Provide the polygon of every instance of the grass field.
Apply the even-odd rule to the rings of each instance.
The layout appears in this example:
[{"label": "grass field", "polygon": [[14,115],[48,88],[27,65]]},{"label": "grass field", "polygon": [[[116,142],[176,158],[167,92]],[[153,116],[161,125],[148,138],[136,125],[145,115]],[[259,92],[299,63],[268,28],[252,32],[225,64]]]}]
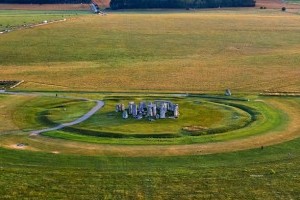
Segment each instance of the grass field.
[{"label": "grass field", "polygon": [[[15,145],[19,143],[26,143],[28,149],[51,152],[58,152],[71,154],[76,153],[92,155],[97,154],[126,155],[157,155],[158,152],[172,155],[181,154],[199,154],[206,152],[227,151],[233,148],[243,149],[264,144],[271,144],[280,142],[280,140],[291,139],[297,136],[299,118],[298,120],[297,112],[299,111],[299,98],[287,98],[281,99],[278,97],[258,98],[252,97],[251,102],[223,102],[226,104],[247,107],[247,111],[240,112],[241,116],[250,114],[253,122],[244,127],[243,116],[237,121],[230,115],[221,120],[217,127],[221,126],[220,132],[215,132],[214,128],[212,133],[206,135],[196,136],[183,135],[173,138],[164,138],[165,126],[169,127],[169,131],[173,131],[177,134],[178,126],[186,126],[186,122],[190,125],[206,123],[214,118],[216,112],[212,111],[210,116],[205,110],[215,109],[215,105],[211,105],[200,98],[192,101],[204,101],[202,104],[204,110],[200,112],[196,112],[196,115],[203,113],[208,119],[199,122],[192,118],[182,117],[175,126],[170,126],[175,122],[171,121],[159,126],[145,122],[135,121],[121,121],[118,125],[110,126],[108,124],[116,124],[114,120],[110,121],[107,119],[106,110],[111,108],[109,101],[107,106],[93,117],[79,125],[67,128],[62,131],[43,133],[44,137],[28,137],[28,133],[17,135],[5,134],[2,138],[2,146],[15,148]],[[88,111],[92,105],[81,102],[45,97],[40,97],[21,104],[16,103],[11,105],[15,110],[11,115],[11,119],[6,119],[6,123],[18,125],[19,129],[26,131],[34,130],[43,127],[50,127],[64,116],[65,118],[62,122],[70,121]],[[226,108],[221,105],[220,109],[217,113],[230,111],[237,112],[236,108],[232,107]],[[187,103],[187,109],[182,102],[182,116],[191,111],[188,108],[191,104]],[[121,131],[122,129],[124,136],[118,137],[114,137],[115,132]],[[111,136],[101,134],[105,128],[114,131],[108,132]],[[138,151],[134,151],[130,145],[139,145]],[[103,95],[96,96],[87,94],[89,98],[93,96],[97,99]],[[144,135],[148,130],[154,136]],[[94,135],[98,135],[98,137],[90,137],[92,129]],[[26,113],[26,119],[22,118],[23,113]],[[126,132],[124,127],[128,127],[129,132]],[[108,150],[106,145],[112,145]],[[134,129],[135,125],[140,129]],[[6,99],[8,105],[9,99],[10,98]],[[69,112],[73,114],[65,115]],[[178,145],[175,149],[173,145]],[[187,102],[191,101],[188,97]],[[223,127],[222,123],[227,124]],[[189,147],[184,145],[193,145]],[[174,150],[178,148],[183,150]],[[78,135],[78,127],[80,131]],[[216,144],[220,143],[220,147]],[[112,147],[116,145],[119,147]]]},{"label": "grass field", "polygon": [[[215,10],[169,10],[159,10],[110,12],[107,16],[91,15],[77,11],[0,11],[0,27],[17,26],[34,21],[68,18],[65,22],[18,30],[0,35],[0,80],[26,80],[14,90],[25,91],[25,94],[0,94],[0,199],[273,199],[298,199],[300,195],[300,175],[299,171],[300,157],[300,97],[262,96],[257,94],[262,91],[293,93],[300,92],[299,46],[300,15],[268,9],[219,9]],[[181,115],[176,121],[168,119],[151,123],[147,121],[122,120],[114,111],[114,103],[159,98],[167,98],[179,103]],[[30,135],[31,131],[75,120],[90,110],[96,104],[91,100],[104,100],[105,106],[87,121],[71,127],[34,136]],[[182,127],[195,125],[211,128],[226,128],[226,132],[193,136],[182,134]],[[105,132],[124,134],[121,138],[88,135],[93,131],[99,133]],[[144,137],[148,134],[157,135],[167,133],[181,136],[172,138],[156,137]],[[222,92],[229,87],[233,93],[233,97],[225,98]]]},{"label": "grass field", "polygon": [[134,158],[74,156],[38,153],[0,149],[0,191],[2,198],[7,199],[29,198],[38,199],[44,198],[51,199],[116,199],[204,199],[297,199],[300,193],[299,158],[299,139],[290,142],[275,146],[233,153],[208,155],[204,156]]},{"label": "grass field", "polygon": [[81,16],[63,23],[59,23],[2,35],[0,39],[1,63],[0,72],[0,79],[24,79],[25,83],[19,89],[27,90],[102,91],[154,91],[213,92],[222,91],[228,87],[237,92],[260,92],[265,90],[276,91],[299,91],[299,71],[298,67],[299,59],[299,20],[300,16],[276,11],[266,11],[256,10],[236,11],[199,11],[187,13],[183,11],[164,13],[160,11],[145,13],[112,13],[106,16]]},{"label": "grass field", "polygon": [[[230,126],[241,123],[242,124],[246,121],[250,120],[250,116],[246,113],[244,113],[240,110],[231,107],[218,104],[209,103],[204,101],[200,102],[192,102],[200,99],[195,98],[193,99],[175,99],[169,98],[166,100],[174,100],[173,102],[183,106],[180,110],[180,117],[177,119],[163,119],[150,122],[146,119],[141,120],[137,120],[130,117],[128,120],[122,120],[122,113],[115,113],[115,106],[116,102],[125,103],[126,106],[130,100],[141,101],[144,99],[126,99],[126,97],[120,97],[120,99],[115,99],[107,100],[105,108],[84,123],[78,125],[81,127],[88,127],[89,130],[96,130],[106,132],[118,133],[128,135],[137,134],[142,136],[144,134],[154,136],[160,134],[168,134],[176,136],[176,135],[181,133],[182,128],[189,126],[198,126],[208,128],[214,128],[227,125]],[[145,99],[145,101],[150,100],[154,101],[156,99]],[[237,118],[233,119],[235,115]]]}]

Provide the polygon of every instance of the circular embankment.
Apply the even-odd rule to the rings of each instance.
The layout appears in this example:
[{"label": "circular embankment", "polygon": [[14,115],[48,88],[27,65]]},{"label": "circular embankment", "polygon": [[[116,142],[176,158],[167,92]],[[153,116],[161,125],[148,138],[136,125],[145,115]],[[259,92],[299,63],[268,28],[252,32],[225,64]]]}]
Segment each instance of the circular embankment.
[{"label": "circular embankment", "polygon": [[[138,121],[134,119],[124,120],[116,113],[110,109],[114,107],[116,102],[120,102],[122,100],[109,97],[103,99],[108,104],[88,120],[72,127],[81,130],[80,133],[73,132],[67,129],[45,133],[41,136],[28,136],[28,134],[14,135],[7,135],[1,138],[1,146],[12,148],[12,144],[23,143],[27,145],[22,150],[28,150],[52,152],[71,154],[96,155],[132,156],[185,155],[194,155],[227,152],[261,147],[279,143],[299,137],[300,133],[299,99],[295,98],[264,97],[247,101],[232,99],[222,99],[199,96],[197,97],[184,97],[178,98],[172,97],[174,101],[186,103],[181,105],[181,116],[177,119],[167,119],[157,123],[167,123],[166,127],[171,127],[170,124],[175,123],[181,124],[173,131],[174,137],[150,137],[142,131],[138,131],[138,136],[131,133],[120,132],[125,135],[121,137],[91,136],[84,131],[93,129],[97,126],[105,130],[112,124],[106,124],[100,119],[105,118],[113,124],[112,117],[112,113],[116,114],[113,119],[119,122],[132,126],[129,130],[141,123],[141,127],[148,122],[152,127],[153,123],[146,120],[142,121]],[[228,125],[228,121],[236,121],[236,112],[240,111],[240,116],[246,117],[239,123],[240,127],[222,132],[211,133],[207,130],[213,130],[217,127],[216,124],[207,122],[207,129],[203,130],[196,130],[197,134],[186,134],[184,128],[189,126],[185,122],[190,121],[190,127],[204,127],[203,121],[193,117],[194,121],[192,121],[185,116],[187,111],[197,112],[201,107],[207,107],[207,113],[215,114],[222,116],[217,120],[219,124],[223,123]],[[122,127],[114,126],[116,132],[122,130]],[[54,120],[53,116],[47,115],[47,120]],[[137,98],[133,97],[137,100],[150,98],[141,97]],[[132,101],[132,97],[124,100],[126,101]],[[57,105],[51,104],[52,106],[57,108]],[[212,114],[212,118],[211,122],[215,120]],[[222,112],[216,112],[216,110],[222,110]],[[205,118],[210,114],[204,114]],[[186,104],[188,109],[184,110]]]},{"label": "circular embankment", "polygon": [[[122,119],[122,112],[115,112],[115,105],[121,103],[126,105],[130,102],[147,102],[155,101],[155,98],[132,97],[113,97],[105,98],[105,107],[98,112],[89,119],[84,122],[74,126],[64,127],[61,132],[47,132],[42,134],[49,137],[55,137],[72,140],[78,140],[79,137],[81,142],[89,142],[107,144],[114,142],[121,144],[151,145],[152,144],[183,144],[204,143],[213,135],[236,131],[240,129],[246,128],[262,120],[261,118],[262,114],[253,106],[256,103],[251,103],[244,99],[222,98],[210,98],[198,96],[192,97],[168,97],[170,98],[156,97],[165,101],[171,101],[179,106],[179,118],[172,117],[172,113],[167,117],[163,119],[156,117],[150,118],[144,115],[142,119],[137,119],[130,115],[128,119]],[[47,124],[55,124],[50,114],[45,113],[43,122]],[[235,134],[237,138],[239,134]]]}]

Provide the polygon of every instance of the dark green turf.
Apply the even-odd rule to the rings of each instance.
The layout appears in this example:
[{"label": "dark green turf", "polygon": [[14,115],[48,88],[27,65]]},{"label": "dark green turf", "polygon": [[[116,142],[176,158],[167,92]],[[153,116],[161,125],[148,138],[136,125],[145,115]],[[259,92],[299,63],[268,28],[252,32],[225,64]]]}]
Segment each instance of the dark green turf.
[{"label": "dark green turf", "polygon": [[200,156],[133,158],[76,156],[58,155],[43,153],[19,151],[0,149],[0,191],[1,199],[78,199],[298,199],[300,192],[300,176],[299,171],[300,155],[300,139],[279,145],[268,147],[234,153]]}]

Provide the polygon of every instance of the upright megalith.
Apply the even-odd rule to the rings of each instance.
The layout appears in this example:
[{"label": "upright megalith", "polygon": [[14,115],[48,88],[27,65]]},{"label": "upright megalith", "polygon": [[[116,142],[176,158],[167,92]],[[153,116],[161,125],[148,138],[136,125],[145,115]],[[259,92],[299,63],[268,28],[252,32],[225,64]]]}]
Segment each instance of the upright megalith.
[{"label": "upright megalith", "polygon": [[120,110],[121,112],[125,110],[125,105],[124,104],[120,104]]},{"label": "upright megalith", "polygon": [[129,102],[128,107],[128,114],[131,115],[132,115],[133,108],[134,102]]},{"label": "upright megalith", "polygon": [[139,110],[140,112],[144,112],[144,110],[146,107],[146,106],[145,102],[140,102],[139,105]]},{"label": "upright megalith", "polygon": [[136,104],[133,104],[132,107],[132,114],[135,118],[138,114],[138,109]]},{"label": "upright megalith", "polygon": [[174,117],[177,118],[179,117],[179,108],[178,104],[174,104],[173,107]]},{"label": "upright megalith", "polygon": [[152,112],[154,117],[158,116],[157,115],[157,108],[156,104],[152,104]]},{"label": "upright megalith", "polygon": [[122,114],[123,119],[127,119],[128,118],[128,114],[127,110],[124,110]]},{"label": "upright megalith", "polygon": [[232,94],[231,95],[231,90],[230,89],[226,89],[225,92],[225,96],[231,96]]},{"label": "upright megalith", "polygon": [[158,116],[162,119],[166,118],[167,107],[165,103],[162,103],[160,107],[160,116]]},{"label": "upright megalith", "polygon": [[147,116],[149,117],[153,117],[154,116],[153,111],[152,107],[153,108],[152,102],[151,104],[150,102],[147,106]]},{"label": "upright megalith", "polygon": [[122,111],[121,110],[120,107],[120,104],[117,104],[115,107],[115,111],[118,112]]}]

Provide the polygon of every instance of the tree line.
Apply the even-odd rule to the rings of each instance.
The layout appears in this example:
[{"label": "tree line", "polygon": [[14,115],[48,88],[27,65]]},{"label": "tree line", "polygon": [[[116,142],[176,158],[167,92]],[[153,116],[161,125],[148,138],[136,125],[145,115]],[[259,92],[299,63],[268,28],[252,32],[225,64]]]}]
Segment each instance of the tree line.
[{"label": "tree line", "polygon": [[255,0],[111,0],[110,5],[111,9],[129,9],[150,8],[208,8],[229,7],[251,7],[255,6]]},{"label": "tree line", "polygon": [[1,3],[10,4],[72,4],[89,3],[92,1],[90,0],[0,0],[0,5]]}]

